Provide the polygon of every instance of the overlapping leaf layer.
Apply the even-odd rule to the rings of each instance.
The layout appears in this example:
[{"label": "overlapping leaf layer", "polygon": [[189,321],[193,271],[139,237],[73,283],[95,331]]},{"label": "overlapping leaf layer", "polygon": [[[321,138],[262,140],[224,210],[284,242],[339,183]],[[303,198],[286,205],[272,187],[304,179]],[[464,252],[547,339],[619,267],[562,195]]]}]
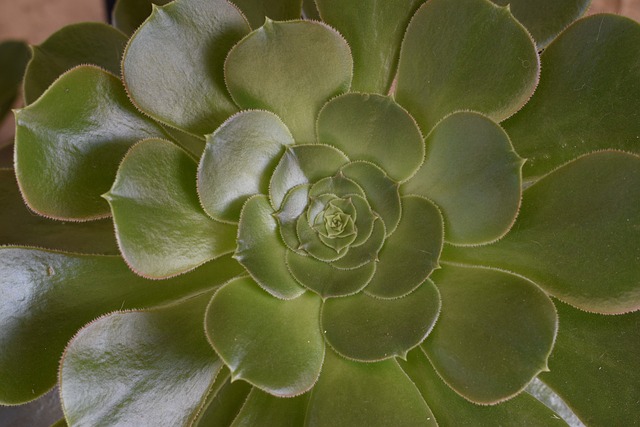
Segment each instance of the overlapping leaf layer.
[{"label": "overlapping leaf layer", "polygon": [[[10,170],[3,171],[1,219],[39,234],[23,239],[16,230],[0,233],[10,246],[0,248],[0,402],[11,405],[35,399],[56,384],[56,361],[61,357],[58,380],[67,422],[73,425],[117,424],[156,425],[363,425],[563,424],[559,416],[522,390],[539,374],[586,421],[600,422],[621,412],[640,415],[637,403],[608,391],[606,404],[590,406],[587,387],[594,387],[593,360],[584,361],[583,347],[592,357],[635,350],[638,334],[637,311],[640,307],[640,164],[637,124],[640,107],[640,25],[608,14],[576,21],[588,2],[566,1],[551,6],[514,3],[511,8],[485,0],[381,1],[276,1],[176,0],[163,6],[120,0],[115,17],[119,28],[72,26],[37,48],[24,84],[31,105],[17,112],[15,176],[27,207],[50,219],[27,219]],[[618,369],[608,368],[621,392],[628,393],[636,379],[619,374],[640,369],[636,358],[617,357]],[[114,49],[92,56],[75,34],[85,31]],[[607,339],[584,345],[589,330]],[[575,109],[567,107],[569,90],[578,92]],[[619,328],[630,340],[608,339]],[[613,58],[626,65],[618,69],[604,65]],[[572,360],[585,366],[573,376]]]}]

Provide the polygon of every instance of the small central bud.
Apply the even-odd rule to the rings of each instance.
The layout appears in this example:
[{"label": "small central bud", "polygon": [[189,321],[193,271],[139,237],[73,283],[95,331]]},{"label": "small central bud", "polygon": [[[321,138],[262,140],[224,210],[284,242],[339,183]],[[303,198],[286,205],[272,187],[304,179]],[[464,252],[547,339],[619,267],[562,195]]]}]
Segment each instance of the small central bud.
[{"label": "small central bud", "polygon": [[347,214],[338,209],[338,212],[327,213],[329,212],[325,211],[324,214],[324,220],[326,232],[329,237],[337,236],[343,232],[347,224],[349,217]]}]

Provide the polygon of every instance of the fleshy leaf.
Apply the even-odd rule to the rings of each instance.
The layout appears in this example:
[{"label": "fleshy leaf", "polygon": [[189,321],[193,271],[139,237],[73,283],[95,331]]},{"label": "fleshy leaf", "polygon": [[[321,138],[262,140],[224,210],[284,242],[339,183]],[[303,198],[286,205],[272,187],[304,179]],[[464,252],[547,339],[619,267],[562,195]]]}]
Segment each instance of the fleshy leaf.
[{"label": "fleshy leaf", "polygon": [[17,179],[26,202],[35,212],[58,219],[85,220],[109,216],[109,206],[100,196],[109,189],[114,180],[119,163],[128,149],[141,138],[162,137],[166,135],[162,128],[145,117],[130,104],[120,81],[117,77],[94,66],[80,66],[62,75],[35,103],[15,113],[17,122],[15,163]]},{"label": "fleshy leaf", "polygon": [[209,293],[182,303],[146,311],[114,313],[98,319],[81,330],[70,342],[61,361],[60,379],[61,395],[67,421],[72,425],[95,425],[119,423],[138,425],[184,425],[194,418],[221,366],[221,362],[209,346],[202,328],[202,315],[210,298]]},{"label": "fleshy leaf", "polygon": [[378,214],[384,223],[386,228],[386,233],[390,234],[394,232],[400,220],[401,214],[401,207],[399,189],[399,184],[388,177],[384,171],[373,164],[362,161],[358,161],[347,164],[340,170],[346,177],[356,182],[364,190],[368,202],[371,206],[372,210]]},{"label": "fleshy leaf", "polygon": [[231,426],[234,427],[253,427],[258,425],[269,426],[303,426],[306,413],[307,405],[310,393],[308,393],[292,398],[281,398],[273,396],[256,388],[253,388],[238,415]]},{"label": "fleshy leaf", "polygon": [[284,242],[290,250],[298,252],[300,244],[296,230],[298,217],[303,214],[307,206],[308,200],[308,192],[310,185],[306,184],[302,184],[291,189],[287,194],[280,209],[274,214],[278,222],[278,228],[281,236]]},{"label": "fleshy leaf", "polygon": [[[0,417],[3,427],[42,426],[58,427],[57,421],[63,419],[63,414],[59,396],[58,388],[56,387],[46,394],[37,399],[26,404],[15,406],[0,406]],[[62,426],[67,427],[66,423]]]},{"label": "fleshy leaf", "polygon": [[136,31],[152,12],[152,5],[164,5],[172,0],[116,0],[112,13],[112,21],[114,26],[126,34],[131,35]]},{"label": "fleshy leaf", "polygon": [[310,396],[305,424],[309,427],[342,426],[437,426],[435,420],[416,387],[393,359],[374,363],[361,363],[347,360],[328,350],[326,354],[322,373]]},{"label": "fleshy leaf", "polygon": [[321,20],[316,4],[315,0],[303,0],[302,5],[302,13],[304,18],[311,20],[317,20],[317,21]]},{"label": "fleshy leaf", "polygon": [[374,262],[370,262],[358,268],[346,270],[336,268],[326,263],[309,256],[300,255],[292,251],[288,251],[286,261],[292,275],[298,282],[307,288],[315,292],[323,298],[344,296],[356,293],[363,289],[369,282],[373,276],[376,266]]},{"label": "fleshy leaf", "polygon": [[605,314],[618,314],[640,309],[640,193],[640,156],[614,151],[603,151],[584,156],[556,170],[524,190],[521,210],[512,230],[501,240],[491,245],[472,248],[447,247],[442,257],[464,263],[484,265],[515,271],[529,278],[557,298],[583,310]]},{"label": "fleshy leaf", "polygon": [[328,262],[337,260],[345,255],[349,249],[348,247],[336,248],[326,245],[318,234],[309,224],[305,217],[303,216],[298,218],[296,225],[296,230],[300,243],[300,248],[318,260]]},{"label": "fleshy leaf", "polygon": [[607,425],[613,420],[621,425],[632,425],[637,422],[640,411],[638,404],[638,384],[640,384],[640,373],[638,357],[640,353],[640,311],[619,316],[605,316],[583,312],[561,303],[557,303],[560,326],[556,343],[549,361],[550,372],[541,374],[540,378],[559,394],[586,425]]},{"label": "fleshy leaf", "polygon": [[307,292],[295,299],[285,301],[277,299],[265,292],[248,277],[232,281],[216,292],[208,308],[205,323],[209,339],[216,351],[231,370],[233,380],[242,379],[275,396],[294,396],[309,390],[316,382],[321,369],[324,356],[324,344],[318,323],[321,300],[319,297]]},{"label": "fleshy leaf", "polygon": [[[9,112],[18,93],[22,82],[25,69],[31,55],[28,45],[24,42],[10,40],[0,43],[0,123],[4,119],[5,115]],[[3,142],[0,141],[0,148]]]},{"label": "fleshy leaf", "polygon": [[349,269],[358,268],[370,262],[378,261],[378,255],[385,241],[386,230],[384,224],[379,218],[373,221],[373,229],[368,239],[360,245],[349,248],[348,252],[342,257],[332,262],[331,265],[341,269]]},{"label": "fleshy leaf", "polygon": [[[401,181],[408,179],[422,164],[425,149],[423,139],[419,129],[412,117],[389,97],[372,94],[349,93],[338,97],[327,103],[320,112],[317,125],[319,143],[333,146],[343,151],[350,159],[365,160],[378,165],[394,180]],[[389,155],[392,149],[394,155]]]},{"label": "fleshy leaf", "polygon": [[422,1],[414,0],[400,2],[384,0],[315,0],[323,21],[336,28],[348,40],[354,59],[354,74],[352,86],[352,90],[357,91],[387,94],[395,74],[401,42],[410,19]]},{"label": "fleshy leaf", "polygon": [[33,56],[27,67],[24,79],[24,95],[26,104],[31,104],[44,93],[47,88],[61,75],[70,69],[83,64],[91,64],[96,65],[116,75],[120,75],[120,62],[128,38],[120,31],[109,25],[97,22],[85,22],[67,26],[56,32],[40,45],[32,47]]},{"label": "fleshy leaf", "polygon": [[433,328],[440,311],[440,299],[438,291],[433,282],[427,279],[418,289],[403,297],[392,300],[382,300],[363,293],[343,298],[332,298],[325,301],[322,311],[322,327],[328,343],[340,354],[350,359],[365,361],[377,361],[397,356],[404,358],[409,350],[420,344]]},{"label": "fleshy leaf", "polygon": [[625,17],[610,15],[596,15],[578,21],[561,34],[541,55],[542,68],[540,84],[530,102],[516,115],[504,123],[518,153],[528,159],[523,169],[525,177],[538,177],[579,156],[598,149],[613,148],[640,153],[640,25]]},{"label": "fleshy leaf", "polygon": [[286,299],[296,298],[305,291],[294,279],[289,272],[285,262],[287,249],[283,244],[278,233],[278,225],[266,196],[259,195],[252,197],[246,202],[241,214],[238,230],[236,251],[234,257],[244,266],[255,281],[264,289],[275,297]]},{"label": "fleshy leaf", "polygon": [[202,135],[209,133],[237,110],[225,89],[223,66],[228,50],[250,30],[239,10],[225,0],[177,0],[161,7],[154,7],[152,14],[131,38],[125,52],[123,62],[123,79],[133,101],[140,109],[157,120],[190,132]]},{"label": "fleshy leaf", "polygon": [[232,0],[232,2],[238,6],[244,14],[253,28],[257,28],[263,25],[265,21],[265,17],[275,20],[281,21],[288,20],[299,19],[302,11],[302,0]]},{"label": "fleshy leaf", "polygon": [[78,223],[67,223],[55,221],[35,215],[26,207],[18,189],[13,171],[9,169],[0,169],[0,225],[0,244],[7,245],[26,245],[83,253],[118,254],[112,221],[108,219]]},{"label": "fleshy leaf", "polygon": [[170,142],[157,139],[149,139],[136,144],[126,155],[118,171],[116,179],[109,193],[104,195],[111,206],[119,245],[123,256],[135,271],[146,277],[163,278],[185,272],[221,255],[233,252],[237,230],[235,226],[214,221],[205,214],[199,203],[196,190],[196,164],[184,151]]},{"label": "fleshy leaf", "polygon": [[522,25],[515,20],[507,8],[498,7],[487,0],[437,0],[427,2],[416,12],[407,30],[400,55],[396,96],[397,101],[407,109],[419,123],[423,132],[427,134],[438,121],[450,113],[459,110],[472,110],[482,112],[496,121],[501,121],[519,110],[527,101],[536,87],[539,68],[539,61],[533,41]]},{"label": "fleshy leaf", "polygon": [[0,251],[0,322],[3,326],[0,332],[0,402],[6,404],[22,403],[38,397],[54,386],[60,357],[67,342],[81,326],[105,313],[120,309],[142,308],[166,304],[178,299],[197,294],[215,287],[244,272],[241,266],[228,256],[222,257],[182,276],[162,281],[150,281],[132,273],[119,256],[74,255],[36,249],[3,247]]},{"label": "fleshy leaf", "polygon": [[399,361],[401,367],[416,385],[435,416],[440,425],[463,426],[494,427],[498,425],[505,426],[528,426],[533,427],[566,426],[567,424],[556,414],[539,401],[527,393],[522,393],[509,400],[498,405],[489,406],[473,404],[457,394],[437,375],[426,356],[420,348],[408,353],[407,362]]},{"label": "fleshy leaf", "polygon": [[244,202],[252,195],[261,193],[266,194],[269,188],[269,179],[283,151],[283,147],[294,143],[292,136],[280,119],[272,113],[254,110],[241,112],[231,117],[207,139],[207,145],[201,159],[198,174],[198,191],[205,211],[214,218],[225,221],[237,221]]},{"label": "fleshy leaf", "polygon": [[508,231],[517,216],[521,195],[521,169],[523,162],[514,151],[506,133],[493,121],[478,113],[462,112],[452,114],[439,123],[428,136],[426,160],[416,175],[402,187],[404,193],[422,195],[434,201],[442,211],[445,223],[445,241],[456,244],[478,244],[498,239]]},{"label": "fleshy leaf", "polygon": [[229,427],[242,408],[244,402],[253,388],[251,385],[243,381],[232,381],[230,372],[227,368],[223,366],[210,390],[205,403],[198,415],[197,419],[193,425],[205,427]]},{"label": "fleshy leaf", "polygon": [[291,131],[297,143],[315,143],[315,125],[317,114],[324,103],[329,99],[349,89],[352,73],[352,61],[349,47],[340,34],[323,23],[312,21],[299,21],[277,22],[267,20],[262,27],[254,31],[232,48],[227,57],[225,64],[225,76],[228,89],[236,103],[242,108],[255,108],[273,111],[280,116]]},{"label": "fleshy leaf", "polygon": [[491,0],[495,3],[502,6],[509,6],[512,13],[528,30],[536,41],[538,49],[540,50],[547,46],[554,38],[572,22],[581,16],[586,10],[590,4],[590,0],[539,0],[535,2],[528,0]]},{"label": "fleshy leaf", "polygon": [[451,388],[470,401],[482,404],[493,404],[506,400],[520,392],[532,378],[542,371],[547,370],[547,360],[555,339],[558,323],[555,307],[547,295],[533,283],[521,277],[500,271],[481,268],[464,268],[447,264],[432,276],[442,296],[442,310],[436,326],[422,346],[438,373]]},{"label": "fleshy leaf", "polygon": [[279,208],[287,192],[297,185],[312,183],[322,178],[333,175],[338,171],[340,167],[348,162],[348,158],[343,153],[336,149],[325,145],[313,144],[305,145],[288,146],[276,168],[271,178],[269,193],[270,201],[275,210]]},{"label": "fleshy leaf", "polygon": [[374,296],[385,298],[395,298],[407,294],[418,287],[431,273],[438,265],[438,261],[443,242],[443,228],[442,217],[436,206],[427,199],[417,196],[407,196],[402,198],[403,216],[395,232],[387,238],[379,256],[379,260],[376,273],[365,291]]}]

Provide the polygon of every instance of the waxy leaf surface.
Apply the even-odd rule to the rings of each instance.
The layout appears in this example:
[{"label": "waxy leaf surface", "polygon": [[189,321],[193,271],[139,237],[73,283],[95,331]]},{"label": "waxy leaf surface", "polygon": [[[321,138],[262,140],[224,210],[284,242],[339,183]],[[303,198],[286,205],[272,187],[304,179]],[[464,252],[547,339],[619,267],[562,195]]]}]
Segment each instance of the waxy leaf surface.
[{"label": "waxy leaf surface", "polygon": [[138,140],[151,137],[166,137],[162,128],[145,117],[131,105],[119,79],[114,75],[93,66],[80,66],[64,74],[34,103],[16,113],[16,123],[15,168],[18,181],[26,202],[36,212],[59,219],[84,220],[109,216],[109,206],[100,196],[108,190],[113,182],[119,164],[126,151]]},{"label": "waxy leaf surface", "polygon": [[363,293],[343,298],[332,298],[325,301],[322,311],[322,327],[328,343],[340,354],[350,359],[369,361],[383,360],[396,356],[405,357],[408,351],[422,342],[434,326],[440,310],[440,297],[435,285],[430,280],[426,280],[413,292],[403,297],[391,300],[382,300]]},{"label": "waxy leaf surface", "polygon": [[567,425],[558,415],[528,393],[522,393],[505,402],[491,406],[474,404],[460,396],[442,381],[421,349],[416,349],[408,354],[406,362],[399,361],[401,367],[416,385],[438,421],[439,425],[446,426],[475,426],[482,427],[509,426],[516,427],[524,425],[534,427],[563,426]]},{"label": "waxy leaf surface", "polygon": [[247,36],[230,51],[225,62],[225,77],[228,89],[236,103],[243,108],[254,108],[270,110],[279,115],[291,131],[297,143],[315,143],[315,125],[317,114],[324,103],[329,99],[349,89],[352,73],[352,62],[349,47],[339,33],[322,23],[309,21],[274,22],[268,19],[264,25]]},{"label": "waxy leaf surface", "polygon": [[238,414],[253,387],[245,381],[232,381],[230,371],[223,365],[210,390],[205,403],[203,407],[198,414],[197,419],[194,424],[195,426],[210,427],[229,427]]},{"label": "waxy leaf surface", "polygon": [[553,346],[558,324],[556,312],[553,303],[545,293],[533,283],[521,277],[499,271],[480,268],[464,268],[446,264],[432,276],[442,298],[442,310],[436,326],[422,346],[438,373],[451,388],[470,401],[482,404],[494,404],[510,398],[522,390],[532,378],[542,371],[547,370],[547,358]]},{"label": "waxy leaf surface", "polygon": [[598,149],[615,148],[640,153],[640,24],[624,17],[611,15],[595,15],[576,22],[559,36],[541,55],[542,68],[539,86],[529,103],[516,115],[504,124],[518,153],[527,159],[523,169],[525,177],[536,178],[581,155]]},{"label": "waxy leaf surface", "polygon": [[365,426],[437,426],[435,420],[416,387],[393,359],[374,363],[363,363],[346,360],[329,349],[326,354],[322,373],[310,396],[305,424],[309,427],[350,426],[360,425]]},{"label": "waxy leaf surface", "polygon": [[552,172],[524,191],[521,210],[512,230],[502,239],[494,244],[472,248],[447,247],[442,257],[464,263],[484,265],[515,271],[534,281],[554,296],[567,303],[587,311],[608,314],[618,314],[640,309],[640,156],[614,151],[603,151],[584,156]]},{"label": "waxy leaf surface", "polygon": [[279,21],[291,20],[300,18],[302,10],[302,0],[232,0],[233,3],[239,7],[251,25],[251,27],[255,29],[263,25],[265,21],[265,17]]},{"label": "waxy leaf surface", "polygon": [[162,281],[152,281],[133,274],[119,256],[75,255],[37,249],[3,247],[0,252],[0,321],[3,326],[0,335],[0,402],[10,404],[22,403],[38,397],[54,386],[60,357],[68,340],[86,323],[105,313],[120,309],[132,309],[163,305],[184,297],[201,293],[243,273],[243,268],[229,256],[223,257],[204,265],[195,271],[175,278]]},{"label": "waxy leaf surface", "polygon": [[[422,163],[424,155],[424,142],[418,126],[410,115],[390,98],[378,95],[350,93],[338,97],[327,103],[320,112],[317,127],[319,143],[330,145],[341,150],[352,160],[365,160],[380,166],[393,180],[402,181],[410,177]],[[389,155],[392,150],[394,155]]]},{"label": "waxy leaf surface", "polygon": [[303,426],[306,413],[308,400],[310,394],[308,393],[292,398],[281,398],[273,396],[254,387],[243,405],[242,409],[231,425],[233,427],[253,427],[257,425],[291,427]]},{"label": "waxy leaf surface", "polygon": [[370,92],[384,94],[388,92],[395,74],[401,42],[410,19],[423,0],[412,0],[399,2],[384,0],[316,0],[322,20],[337,29],[349,42],[354,60],[354,74],[352,86],[353,91]]},{"label": "waxy leaf surface", "polygon": [[413,17],[405,35],[400,56],[396,100],[407,109],[419,123],[423,132],[427,134],[438,121],[453,111],[470,109],[484,113],[497,122],[505,119],[521,108],[529,98],[536,87],[539,68],[539,62],[534,43],[526,31],[513,17],[507,9],[498,7],[487,0],[437,0],[425,2]]},{"label": "waxy leaf surface", "polygon": [[101,425],[118,423],[136,425],[184,425],[194,418],[216,376],[222,364],[207,342],[202,325],[202,315],[211,296],[207,294],[171,306],[145,311],[114,313],[98,319],[84,328],[71,340],[62,358],[60,374],[61,397],[67,420],[71,425]]},{"label": "waxy leaf surface", "polygon": [[103,23],[93,22],[85,22],[71,25],[64,27],[52,35],[43,44],[32,47],[33,56],[27,67],[24,79],[24,95],[26,104],[32,103],[61,75],[70,69],[83,64],[91,64],[96,65],[116,75],[120,75],[120,62],[127,40],[125,34],[110,26]]},{"label": "waxy leaf surface", "polygon": [[205,322],[208,336],[214,348],[232,372],[233,379],[243,379],[257,387],[275,396],[296,396],[308,390],[316,383],[324,358],[324,343],[318,322],[321,298],[308,292],[295,299],[286,301],[280,300],[267,293],[249,278],[243,278],[232,281],[216,292],[207,311]]},{"label": "waxy leaf surface", "polygon": [[507,232],[515,220],[520,203],[521,193],[521,167],[523,162],[514,151],[507,135],[497,124],[480,114],[465,112],[449,115],[435,127],[426,140],[427,152],[425,162],[415,176],[401,188],[405,194],[418,194],[433,200],[442,211],[445,223],[445,241],[456,244],[478,244],[497,239]]},{"label": "waxy leaf surface", "polygon": [[196,189],[196,164],[184,151],[170,142],[157,139],[151,139],[139,142],[127,154],[120,167],[112,188],[105,196],[111,206],[119,245],[124,258],[136,272],[146,277],[163,278],[185,272],[221,255],[233,252],[237,230],[235,226],[215,221],[208,217],[202,209],[198,200]]},{"label": "waxy leaf surface", "polygon": [[239,10],[224,0],[177,0],[165,6],[155,8],[148,20],[135,32],[126,49],[122,65],[124,82],[133,101],[144,112],[159,121],[199,135],[210,133],[221,123],[237,110],[226,90],[224,81],[223,64],[228,51],[236,43],[250,30]]},{"label": "waxy leaf surface", "polygon": [[261,193],[266,194],[269,188],[269,179],[280,157],[284,151],[283,147],[294,143],[292,136],[280,119],[271,112],[257,111],[244,111],[233,116],[207,138],[207,145],[201,159],[198,174],[198,192],[205,211],[214,218],[224,221],[237,221],[244,202],[252,195]]},{"label": "waxy leaf surface", "polygon": [[609,316],[587,313],[561,303],[557,303],[560,326],[558,337],[549,361],[550,370],[539,377],[561,396],[586,425],[607,425],[613,420],[621,425],[633,425],[637,422],[640,411],[638,400],[638,384],[640,384],[640,374],[638,356],[640,352],[640,311],[618,316]]}]

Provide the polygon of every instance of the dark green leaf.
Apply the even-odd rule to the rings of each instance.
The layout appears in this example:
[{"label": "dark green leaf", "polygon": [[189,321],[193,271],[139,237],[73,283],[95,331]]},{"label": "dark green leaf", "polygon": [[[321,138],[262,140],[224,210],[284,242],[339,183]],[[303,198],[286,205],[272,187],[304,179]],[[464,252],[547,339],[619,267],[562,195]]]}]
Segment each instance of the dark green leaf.
[{"label": "dark green leaf", "polygon": [[6,114],[9,112],[18,93],[23,79],[24,72],[30,57],[31,53],[27,44],[21,41],[5,41],[0,44],[0,122],[2,122]]},{"label": "dark green leaf", "polygon": [[290,427],[298,427],[303,425],[310,393],[306,393],[300,396],[289,398],[283,398],[275,397],[256,388],[254,388],[249,395],[240,412],[234,421],[231,427],[253,427],[259,425],[267,426]]},{"label": "dark green leaf", "polygon": [[114,26],[126,34],[129,35],[133,34],[148,17],[152,11],[152,5],[163,5],[172,0],[116,0],[112,13],[112,18]]},{"label": "dark green leaf", "polygon": [[254,388],[249,384],[244,381],[231,381],[230,371],[225,367],[223,367],[217,377],[209,392],[207,399],[196,420],[194,425],[204,427],[229,427],[240,411],[250,391]]},{"label": "dark green leaf", "polygon": [[233,3],[237,5],[247,18],[253,29],[255,29],[263,25],[265,21],[265,16],[273,20],[282,21],[297,19],[301,17],[302,0],[232,0]]}]

